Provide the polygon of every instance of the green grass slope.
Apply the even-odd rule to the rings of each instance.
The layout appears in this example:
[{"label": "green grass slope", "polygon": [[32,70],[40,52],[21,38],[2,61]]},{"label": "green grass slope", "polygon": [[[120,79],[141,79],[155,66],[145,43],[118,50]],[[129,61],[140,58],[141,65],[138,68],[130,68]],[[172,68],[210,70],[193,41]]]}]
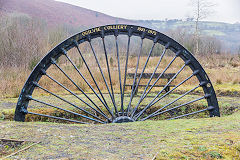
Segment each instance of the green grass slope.
[{"label": "green grass slope", "polygon": [[185,119],[166,121],[150,121],[130,123],[120,124],[96,125],[85,125],[63,124],[36,122],[27,122],[23,123],[10,121],[0,121],[0,138],[37,141],[41,141],[41,143],[30,148],[9,158],[16,159],[71,159],[134,159],[186,159],[240,159],[240,111],[229,116],[222,117],[197,119]]}]

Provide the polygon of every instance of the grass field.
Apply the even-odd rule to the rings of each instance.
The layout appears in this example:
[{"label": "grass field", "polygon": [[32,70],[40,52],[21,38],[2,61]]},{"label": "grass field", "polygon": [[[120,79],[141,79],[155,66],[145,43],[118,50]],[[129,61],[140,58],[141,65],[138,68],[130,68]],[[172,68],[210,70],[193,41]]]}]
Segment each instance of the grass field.
[{"label": "grass field", "polygon": [[31,122],[21,123],[22,122],[2,121],[0,124],[0,132],[1,138],[31,141],[41,141],[41,143],[34,146],[27,150],[9,158],[10,159],[80,159],[153,159],[155,156],[155,159],[240,159],[240,113],[238,112],[229,116],[218,118],[186,119],[166,121],[150,121],[130,123],[120,124],[96,125],[57,124],[55,123]]},{"label": "grass field", "polygon": [[[186,159],[240,159],[240,106],[240,102],[239,97],[222,96],[218,97],[222,117],[208,118],[201,118],[198,116],[193,119],[183,119],[167,121],[168,120],[138,122],[121,124],[87,125],[67,124],[47,122],[20,122],[8,121],[13,119],[15,105],[18,98],[9,98],[1,99],[0,106],[2,110],[0,124],[0,139],[11,139],[29,142],[21,146],[13,149],[9,148],[2,157],[6,156],[19,150],[34,142],[40,141],[40,143],[33,146],[26,150],[22,151],[15,155],[7,158],[10,159],[25,159],[29,158],[34,159],[110,159]],[[28,118],[29,121],[44,120],[36,118]],[[41,100],[49,99],[49,96],[40,96]],[[31,109],[41,109],[41,105]],[[202,115],[202,117],[207,117],[207,115]],[[66,94],[64,98],[69,97]]]}]

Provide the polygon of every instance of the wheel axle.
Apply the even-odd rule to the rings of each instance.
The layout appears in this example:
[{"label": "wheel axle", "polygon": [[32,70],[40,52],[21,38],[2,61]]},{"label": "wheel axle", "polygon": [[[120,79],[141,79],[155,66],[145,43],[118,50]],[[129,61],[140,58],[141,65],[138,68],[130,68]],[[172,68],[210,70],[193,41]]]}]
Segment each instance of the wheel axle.
[{"label": "wheel axle", "polygon": [[121,117],[116,117],[118,118],[114,119],[112,123],[121,123],[134,122],[135,120],[130,117],[126,116],[119,116]]}]

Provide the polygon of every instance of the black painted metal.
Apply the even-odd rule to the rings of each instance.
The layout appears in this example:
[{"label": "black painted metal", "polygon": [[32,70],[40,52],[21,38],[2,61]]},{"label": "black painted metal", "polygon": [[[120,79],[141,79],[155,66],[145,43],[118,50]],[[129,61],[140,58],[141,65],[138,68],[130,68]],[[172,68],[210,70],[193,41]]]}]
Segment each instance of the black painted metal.
[{"label": "black painted metal", "polygon": [[119,116],[121,117],[116,117],[118,118],[114,119],[113,123],[123,123],[130,122],[134,122],[134,119],[131,118],[127,116]]},{"label": "black painted metal", "polygon": [[[33,70],[25,84],[19,97],[15,112],[15,121],[25,121],[26,114],[30,114],[55,119],[79,123],[117,123],[141,121],[153,118],[206,98],[207,106],[203,108],[179,115],[171,115],[170,120],[208,111],[210,116],[220,116],[218,104],[214,89],[206,73],[194,56],[181,45],[169,37],[163,34],[148,28],[138,26],[117,24],[113,25],[102,26],[90,29],[77,34],[67,39],[58,45],[43,58]],[[163,99],[168,97],[170,93],[173,93],[178,87],[183,86],[186,81],[191,81],[193,77],[197,78],[199,84],[183,94],[152,112],[148,112],[152,106],[158,103]],[[28,107],[30,100],[62,111],[75,116],[79,116],[79,119],[61,117],[28,111]],[[69,93],[87,107],[79,106],[55,93],[39,85],[39,82],[43,76],[47,78]],[[41,100],[32,97],[33,91],[37,91],[37,87],[81,111],[81,114]],[[57,60],[61,57],[65,57],[66,59],[80,76],[89,88],[91,92],[84,91],[58,63]],[[81,95],[71,90],[47,73],[51,65],[55,66],[81,93]],[[128,73],[129,66],[130,46],[135,43],[130,39],[134,36],[141,39],[135,67],[135,73]],[[106,37],[112,37],[115,39],[115,53],[116,57],[117,75],[113,73],[112,67],[109,61],[109,51],[107,51]],[[153,72],[151,73],[145,73],[148,63],[157,44],[163,45],[163,50],[160,56],[155,58],[159,58]],[[202,88],[205,95],[169,108],[173,104],[192,92],[198,88]],[[67,53],[75,47],[87,70],[81,71]],[[92,52],[91,57],[93,57],[91,63],[94,61],[98,69],[92,68],[80,49],[79,45],[88,43]],[[171,84],[186,67],[191,68],[192,74],[177,84]],[[175,73],[165,73],[178,58],[182,59],[185,64]],[[99,57],[91,42],[96,39],[101,39],[102,44],[102,48],[104,55]],[[119,46],[120,40],[118,37],[122,35],[128,36],[127,37],[125,56],[121,56]],[[176,54],[166,67],[162,67],[162,60],[168,50]],[[157,86],[162,87],[142,109],[140,106],[149,96],[150,91]],[[146,57],[144,57],[143,48],[143,44],[145,39],[152,41],[152,45]],[[133,105],[133,101],[137,96],[136,92],[140,86],[145,86],[144,90],[136,104]],[[126,90],[128,75],[132,78],[132,89],[130,93]],[[102,79],[107,92],[106,94],[100,87],[99,74]],[[167,84],[159,84],[159,79],[168,78]],[[114,88],[114,80],[116,76],[118,80],[118,89]],[[145,84],[140,84],[141,80],[146,78],[150,80]],[[163,95],[163,91],[170,86],[174,87]],[[101,64],[101,57],[104,57],[106,64]],[[121,65],[121,57],[125,57],[124,65]],[[156,73],[159,68],[163,69],[160,73]],[[142,66],[140,61],[146,58]],[[91,79],[86,76],[85,72],[89,74]],[[99,75],[95,75],[98,70]],[[107,95],[111,103],[108,102]],[[110,47],[114,48],[114,45]]]}]

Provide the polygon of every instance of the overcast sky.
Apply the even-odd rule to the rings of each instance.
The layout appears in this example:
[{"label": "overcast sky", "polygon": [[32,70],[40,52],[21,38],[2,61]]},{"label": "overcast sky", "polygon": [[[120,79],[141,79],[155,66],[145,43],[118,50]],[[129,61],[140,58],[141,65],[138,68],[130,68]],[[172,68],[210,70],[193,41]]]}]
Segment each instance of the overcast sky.
[{"label": "overcast sky", "polygon": [[[149,20],[156,19],[154,20],[175,19],[184,19],[191,15],[191,9],[192,9],[190,4],[191,0],[56,0],[59,1],[69,3],[75,5],[96,11],[97,11],[113,16],[122,18],[133,19],[140,19]],[[215,11],[213,15],[204,20],[206,20],[223,22],[232,23],[240,22],[240,0],[209,0],[217,5],[213,7]]]}]

